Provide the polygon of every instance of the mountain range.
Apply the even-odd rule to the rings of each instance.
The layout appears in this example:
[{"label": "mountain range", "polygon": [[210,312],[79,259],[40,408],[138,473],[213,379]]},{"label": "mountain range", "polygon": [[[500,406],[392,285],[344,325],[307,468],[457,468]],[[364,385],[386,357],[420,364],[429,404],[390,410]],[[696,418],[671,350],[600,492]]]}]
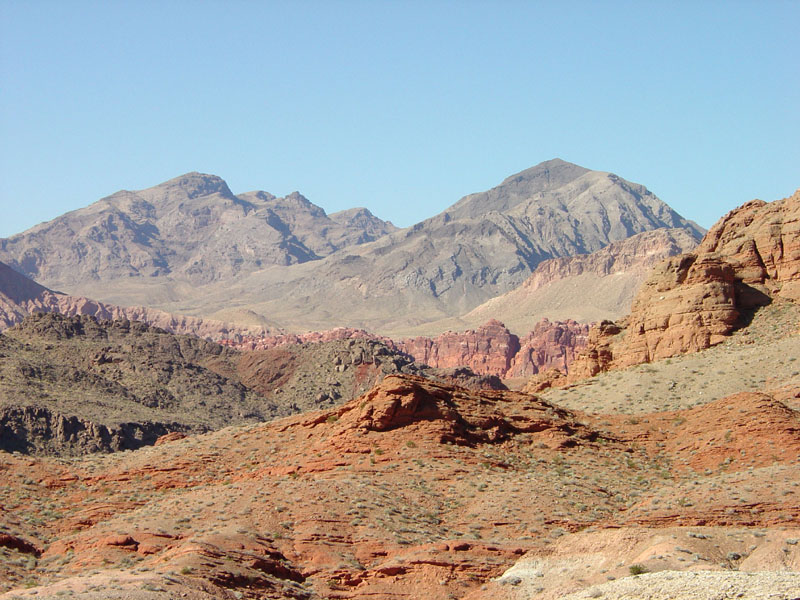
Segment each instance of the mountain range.
[{"label": "mountain range", "polygon": [[[107,200],[34,229],[44,235],[11,267],[0,262],[0,329],[0,381],[0,600],[27,598],[359,599],[669,598],[673,600],[713,600],[721,593],[746,600],[795,597],[800,585],[800,505],[797,499],[800,416],[800,372],[796,367],[800,309],[800,193],[771,203],[755,200],[725,215],[695,246],[697,231],[640,187],[566,163],[552,162],[512,178],[492,191],[468,197],[435,218],[401,231],[358,210],[338,219],[295,199],[226,195],[218,182],[206,189],[207,176],[193,175],[133,195],[149,198],[137,220]],[[266,331],[267,317],[283,324],[358,319],[396,327],[436,327],[493,317],[475,330],[397,340],[352,328],[300,333]],[[233,304],[250,327],[132,307],[128,290],[144,296],[160,289],[166,305],[204,311]],[[122,305],[54,291],[19,272],[26,259],[43,278],[64,257],[72,261],[76,293],[104,287]],[[271,264],[240,256],[240,241],[222,233],[243,228],[250,214],[279,214],[283,243],[269,245],[257,218],[248,224]],[[541,310],[558,303],[563,310],[630,314],[614,321],[525,324]],[[447,246],[452,250],[450,288],[435,266]],[[527,265],[514,272],[491,271],[504,260]],[[551,233],[534,236],[539,209]],[[514,335],[497,317],[508,320],[529,335]],[[306,307],[306,321],[280,306]],[[390,281],[414,273],[420,286]],[[377,226],[372,241],[360,237],[370,222]],[[20,251],[25,234],[3,242]],[[164,195],[182,195],[184,201],[171,205]],[[182,237],[195,230],[205,243]],[[483,294],[495,296],[467,311]],[[221,344],[197,338],[220,336]]]},{"label": "mountain range", "polygon": [[[0,600],[19,598],[231,599],[496,599],[658,598],[680,600],[794,598],[800,586],[800,506],[797,495],[800,418],[800,374],[795,363],[800,315],[800,193],[773,203],[750,202],[720,220],[694,251],[659,262],[640,289],[627,318],[594,326],[567,379],[535,392],[471,388],[429,376],[380,343],[354,339],[245,352],[123,321],[101,323],[89,318],[36,314],[0,337],[0,389],[12,403],[1,409],[0,437],[13,452],[0,452]],[[278,388],[297,391],[308,403],[299,414],[264,423],[247,423],[288,407]],[[312,396],[313,384],[341,397]],[[139,428],[123,417],[155,419]],[[349,400],[363,383],[372,389]]]},{"label": "mountain range", "polygon": [[0,242],[0,260],[46,287],[119,305],[138,304],[167,311],[248,325],[305,330],[343,325],[368,328],[382,333],[419,332],[426,323],[459,316],[492,298],[516,288],[546,259],[590,253],[636,234],[659,228],[680,229],[697,241],[704,230],[674,212],[647,189],[610,173],[593,171],[555,158],[512,176],[489,191],[466,196],[440,214],[401,231],[362,208],[329,214],[296,192],[281,199],[263,191],[234,195],[220,177],[191,173],[146,190],[120,192]]}]

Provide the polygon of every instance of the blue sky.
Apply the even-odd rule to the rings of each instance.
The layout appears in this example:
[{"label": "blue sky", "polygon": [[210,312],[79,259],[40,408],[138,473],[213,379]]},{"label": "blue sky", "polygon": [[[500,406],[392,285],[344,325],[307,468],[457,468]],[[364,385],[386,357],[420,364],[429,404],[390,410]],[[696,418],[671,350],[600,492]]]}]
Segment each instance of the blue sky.
[{"label": "blue sky", "polygon": [[329,212],[360,205],[404,227],[439,212],[466,194],[487,189],[514,173],[554,156],[642,183],[684,215],[708,227],[726,211],[756,196],[770,201],[790,194],[800,186],[800,2],[383,2],[377,1],[239,2],[105,2],[0,0],[0,236],[7,236],[123,189],[140,189],[193,170],[221,175],[235,193],[261,188],[279,196],[297,190]]}]

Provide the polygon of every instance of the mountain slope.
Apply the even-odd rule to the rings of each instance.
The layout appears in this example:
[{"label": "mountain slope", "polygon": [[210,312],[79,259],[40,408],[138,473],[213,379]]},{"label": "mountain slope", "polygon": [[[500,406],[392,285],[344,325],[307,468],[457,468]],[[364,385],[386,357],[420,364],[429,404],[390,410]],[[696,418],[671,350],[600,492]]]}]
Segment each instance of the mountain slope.
[{"label": "mountain slope", "polygon": [[692,250],[697,244],[696,239],[684,229],[658,229],[641,233],[611,244],[591,254],[556,258],[542,262],[522,285],[503,295],[493,298],[459,318],[459,322],[469,326],[494,318],[502,321],[515,333],[526,331],[537,318],[561,319],[570,318],[585,322],[619,318],[628,312],[635,293],[653,266],[668,257]]},{"label": "mountain slope", "polygon": [[[258,296],[251,309],[270,316],[290,328],[322,328],[341,324],[376,330],[389,335],[429,334],[425,324],[468,312],[484,302],[521,285],[544,259],[594,252],[608,244],[648,230],[665,227],[681,229],[693,240],[698,241],[702,230],[673,211],[644,188],[613,175],[591,171],[555,159],[510,178],[491,191],[466,197],[448,210],[413,227],[390,234],[371,243],[337,252],[318,262],[293,266],[288,270],[267,269],[241,281],[236,293]],[[208,302],[192,304],[190,310],[202,311]],[[221,305],[224,297],[211,297],[211,303]]]},{"label": "mountain slope", "polygon": [[83,283],[133,278],[173,278],[194,284],[224,279],[271,264],[287,265],[317,259],[345,246],[370,241],[396,228],[389,223],[379,220],[366,211],[359,220],[331,219],[318,207],[296,192],[281,199],[265,192],[249,192],[236,197],[218,176],[190,173],[145,190],[118,192],[87,207],[67,214],[0,242],[0,258],[17,270],[49,287],[77,291]]},{"label": "mountain slope", "polygon": [[0,331],[13,327],[24,320],[28,315],[36,313],[56,313],[68,316],[83,315],[105,320],[124,320],[137,321],[160,328],[175,334],[189,334],[212,340],[235,339],[240,336],[262,336],[273,330],[265,320],[252,324],[234,325],[222,321],[170,314],[160,310],[139,306],[121,306],[95,301],[84,297],[72,296],[51,290],[18,273],[0,261]]},{"label": "mountain slope", "polygon": [[[35,314],[0,335],[0,450],[45,454],[75,454],[136,448],[154,443],[158,437],[172,431],[201,432],[236,424],[259,422],[300,411],[330,407],[356,398],[388,374],[403,372],[450,380],[448,373],[419,368],[406,356],[376,339],[333,340],[314,344],[297,344],[244,353],[194,336],[181,336],[129,320],[108,321],[86,316]],[[468,384],[480,386],[489,379],[472,376],[463,379]]]},{"label": "mountain slope", "polygon": [[519,286],[544,259],[593,252],[612,242],[658,227],[680,228],[699,239],[700,228],[681,217],[643,187],[612,174],[593,171],[555,159],[514,175],[490,191],[465,197],[443,213],[399,232],[361,208],[329,215],[296,193],[280,199],[260,191],[234,196],[221,178],[193,173],[140,192],[121,192],[87,207],[0,242],[0,259],[45,285],[116,304],[143,304],[171,312],[230,320],[253,313],[294,329],[324,329],[345,324],[394,334],[431,321],[463,314],[489,299]]}]

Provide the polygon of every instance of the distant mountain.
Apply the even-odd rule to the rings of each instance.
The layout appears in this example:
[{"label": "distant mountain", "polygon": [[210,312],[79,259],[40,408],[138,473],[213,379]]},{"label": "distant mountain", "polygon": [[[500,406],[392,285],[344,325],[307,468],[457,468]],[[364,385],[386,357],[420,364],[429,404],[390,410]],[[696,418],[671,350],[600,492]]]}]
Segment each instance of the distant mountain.
[{"label": "distant mountain", "polygon": [[50,287],[75,292],[84,284],[134,278],[173,278],[196,284],[226,279],[273,264],[288,265],[318,259],[346,246],[369,242],[397,228],[375,217],[364,208],[331,217],[296,191],[282,199],[261,191],[234,195],[222,179],[212,175],[190,173],[145,190],[118,192],[87,207],[69,213],[0,242],[0,258],[16,270]]},{"label": "distant mountain", "polygon": [[641,232],[659,228],[678,228],[698,240],[703,230],[676,213],[645,188],[609,173],[593,171],[556,159],[514,175],[487,192],[467,196],[442,213],[403,231],[359,208],[329,215],[296,193],[280,199],[261,191],[234,196],[221,178],[193,173],[140,192],[122,192],[0,242],[0,260],[50,287],[119,304],[141,304],[172,312],[232,321],[255,316],[297,330],[324,329],[345,324],[397,335],[434,320],[461,315],[486,301],[520,286],[544,259],[588,253]]},{"label": "distant mountain", "polygon": [[[288,270],[268,269],[237,282],[236,295],[253,298],[252,311],[272,317],[288,328],[325,328],[334,325],[361,327],[393,335],[428,334],[424,324],[464,314],[488,300],[522,285],[540,263],[551,258],[587,254],[641,232],[662,228],[682,230],[688,238],[698,242],[703,230],[679,215],[642,186],[625,181],[616,175],[589,170],[555,159],[506,179],[500,186],[483,193],[470,195],[435,217],[362,246],[347,248],[316,262],[293,266]],[[201,302],[193,304],[191,310],[202,311],[206,306],[223,306],[224,298],[212,293]]]}]

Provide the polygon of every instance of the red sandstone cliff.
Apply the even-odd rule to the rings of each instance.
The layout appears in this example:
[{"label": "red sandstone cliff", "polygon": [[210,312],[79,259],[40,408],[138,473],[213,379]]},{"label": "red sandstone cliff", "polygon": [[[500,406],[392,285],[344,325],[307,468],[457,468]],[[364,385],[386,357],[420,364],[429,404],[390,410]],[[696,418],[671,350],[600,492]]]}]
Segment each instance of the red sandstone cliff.
[{"label": "red sandstone cliff", "polygon": [[435,368],[446,368],[460,366],[467,366],[477,373],[503,375],[510,369],[513,360],[520,348],[519,338],[508,331],[502,323],[493,319],[475,330],[469,330],[460,333],[446,332],[434,338],[418,337],[398,341],[398,347],[404,352],[414,357],[417,362],[423,363]]},{"label": "red sandstone cliff", "polygon": [[532,331],[521,339],[512,333],[499,321],[493,319],[476,330],[469,330],[461,333],[447,332],[433,338],[419,337],[398,341],[397,347],[420,362],[436,368],[446,368],[465,365],[478,374],[513,377],[536,374],[541,370],[555,367],[565,372],[579,350],[585,345],[589,326],[572,321],[554,322],[544,319],[538,323]]},{"label": "red sandstone cliff", "polygon": [[518,377],[532,375],[554,368],[567,374],[570,365],[587,342],[589,329],[589,325],[570,320],[562,322],[551,322],[544,318],[535,326],[533,330],[520,340],[520,350],[514,358],[510,370],[506,373],[506,377]]},{"label": "red sandstone cliff", "polygon": [[759,200],[749,202],[727,214],[705,236],[696,251],[667,259],[655,268],[636,296],[629,317],[617,325],[602,324],[591,331],[587,349],[573,366],[571,378],[582,378],[613,367],[623,367],[704,349],[720,342],[737,327],[741,313],[779,298],[800,300],[800,190],[791,197],[769,203]]}]

